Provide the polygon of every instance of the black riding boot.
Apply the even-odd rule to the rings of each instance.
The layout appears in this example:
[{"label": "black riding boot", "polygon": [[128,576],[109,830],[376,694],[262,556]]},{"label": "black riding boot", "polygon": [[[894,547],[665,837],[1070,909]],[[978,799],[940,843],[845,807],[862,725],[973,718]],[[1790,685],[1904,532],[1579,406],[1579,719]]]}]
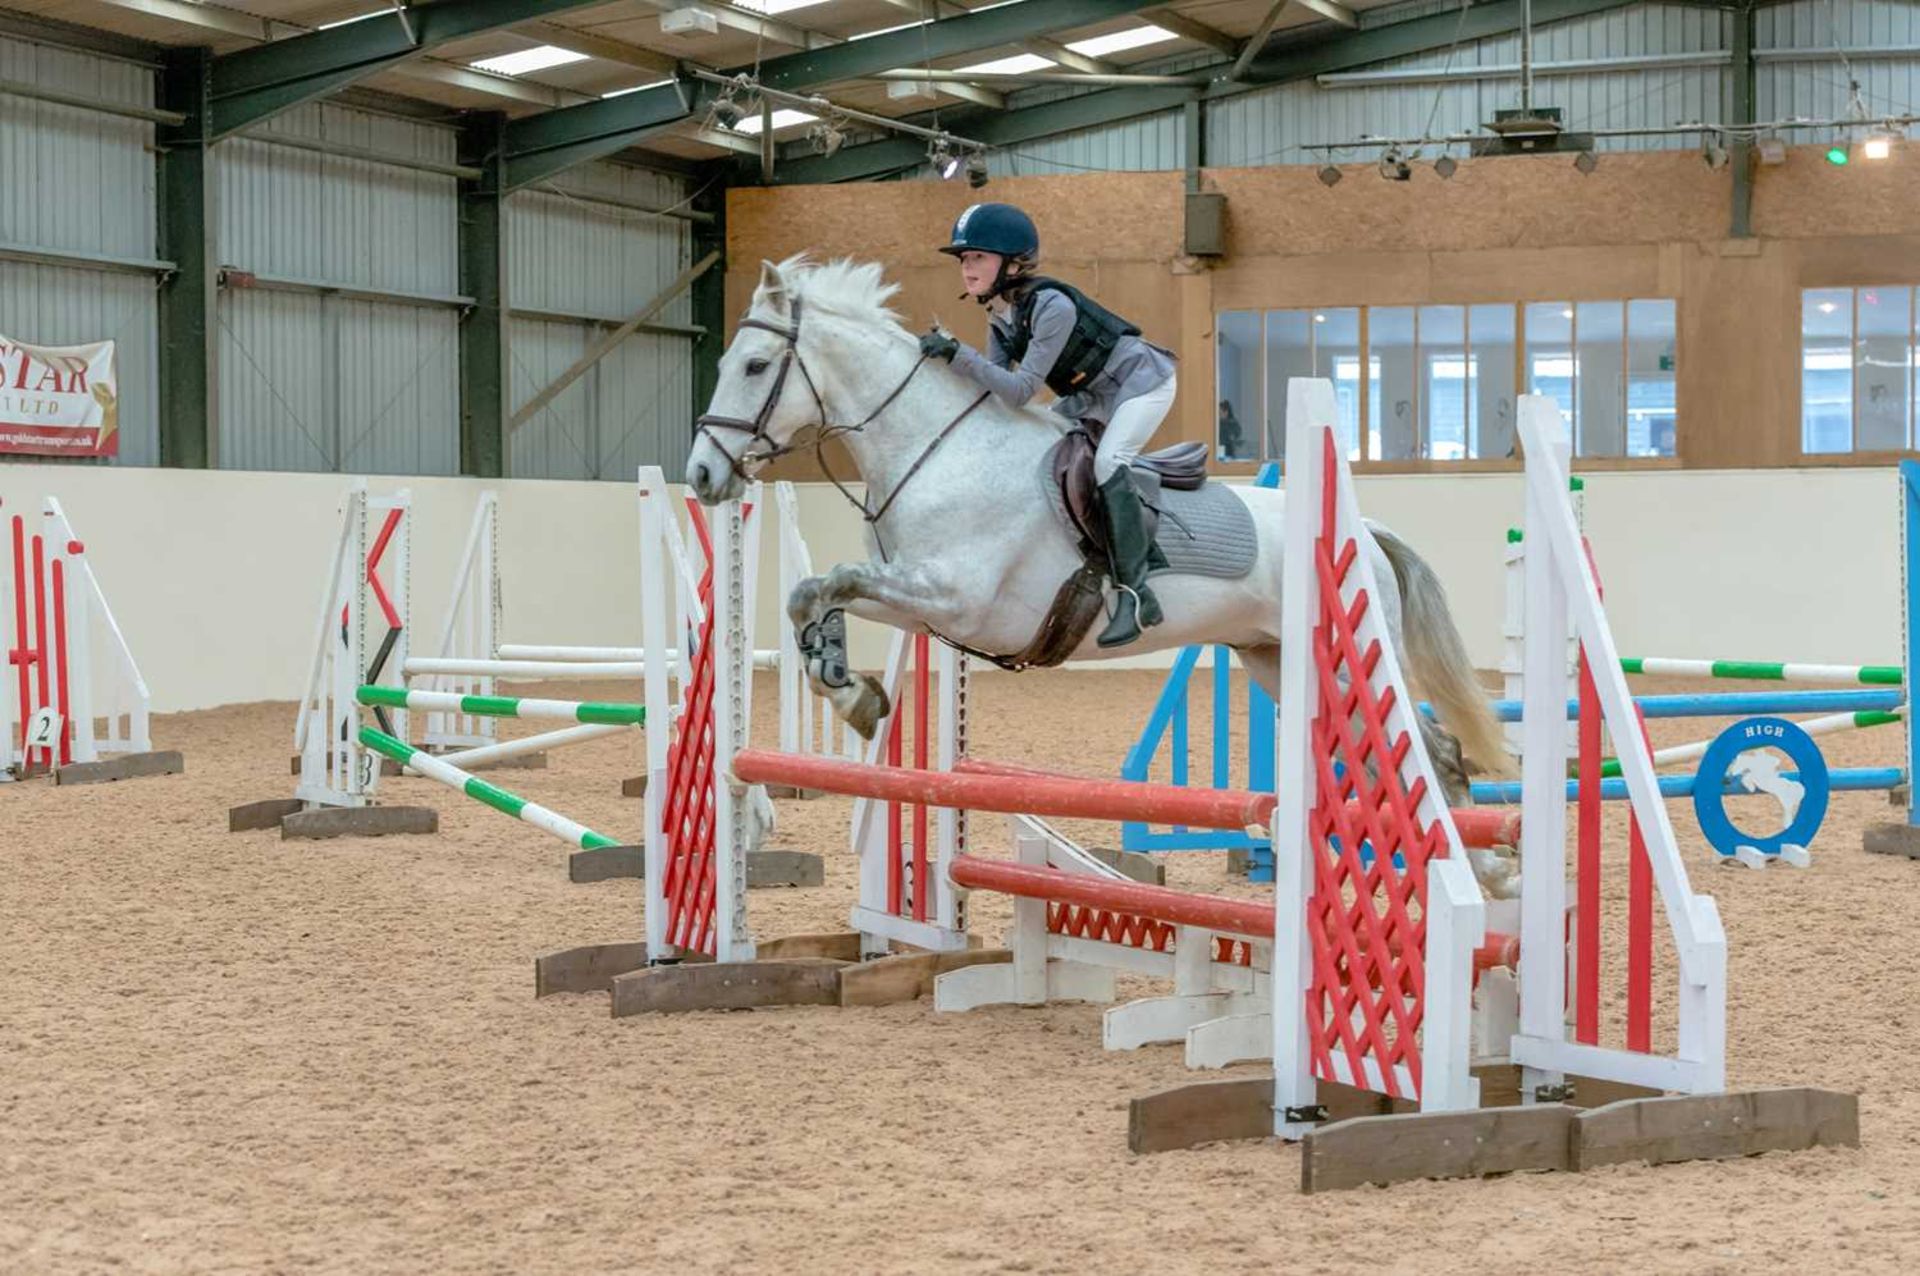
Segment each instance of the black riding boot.
[{"label": "black riding boot", "polygon": [[1158,625],[1163,619],[1162,610],[1147,583],[1150,555],[1154,549],[1147,530],[1146,514],[1129,469],[1123,466],[1099,487],[1108,530],[1108,549],[1112,580],[1115,587],[1115,611],[1096,642],[1102,648],[1124,645],[1138,639],[1142,628]]}]

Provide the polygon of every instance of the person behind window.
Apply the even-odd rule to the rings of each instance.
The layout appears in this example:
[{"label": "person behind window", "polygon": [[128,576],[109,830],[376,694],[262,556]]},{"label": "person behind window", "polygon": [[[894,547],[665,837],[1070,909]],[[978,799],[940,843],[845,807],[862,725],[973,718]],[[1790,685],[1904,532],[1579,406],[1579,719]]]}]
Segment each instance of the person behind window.
[{"label": "person behind window", "polygon": [[1218,436],[1220,456],[1223,461],[1242,459],[1244,442],[1242,427],[1229,399],[1219,400]]}]

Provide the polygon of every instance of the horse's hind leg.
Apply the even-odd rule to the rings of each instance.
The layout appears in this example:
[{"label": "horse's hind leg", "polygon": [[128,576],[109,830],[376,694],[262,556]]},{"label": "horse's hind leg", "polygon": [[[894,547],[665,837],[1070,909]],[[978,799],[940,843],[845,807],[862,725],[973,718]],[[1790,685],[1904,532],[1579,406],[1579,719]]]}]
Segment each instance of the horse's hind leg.
[{"label": "horse's hind leg", "polygon": [[835,712],[864,738],[870,739],[892,708],[885,690],[876,679],[849,668],[845,620],[847,612],[912,632],[948,624],[945,609],[936,603],[935,585],[926,571],[896,564],[848,563],[797,583],[786,607],[805,661],[811,686],[834,706]]}]

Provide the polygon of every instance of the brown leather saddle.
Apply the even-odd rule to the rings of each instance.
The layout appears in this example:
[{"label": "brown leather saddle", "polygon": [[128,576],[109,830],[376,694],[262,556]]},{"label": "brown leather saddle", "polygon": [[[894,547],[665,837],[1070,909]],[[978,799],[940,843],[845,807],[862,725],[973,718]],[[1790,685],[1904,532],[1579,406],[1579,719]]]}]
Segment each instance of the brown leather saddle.
[{"label": "brown leather saddle", "polygon": [[[1067,660],[1103,612],[1103,581],[1107,572],[1107,529],[1094,474],[1095,434],[1084,424],[1071,428],[1047,456],[1043,473],[1058,492],[1059,507],[1079,540],[1082,565],[1062,583],[1049,610],[1026,649],[1009,654],[983,652],[957,643],[951,645],[1010,670],[1053,666]],[[1190,442],[1137,457],[1131,467],[1148,515],[1150,535],[1157,535],[1161,513],[1157,497],[1163,488],[1195,492],[1206,484],[1207,444]],[[1156,543],[1150,552],[1149,569],[1165,569],[1169,564]]]},{"label": "brown leather saddle", "polygon": [[[1093,470],[1097,442],[1093,434],[1083,425],[1072,428],[1050,452],[1046,469],[1061,496],[1061,506],[1081,540],[1081,552],[1090,562],[1103,567],[1108,532]],[[1161,488],[1194,492],[1206,484],[1208,449],[1204,442],[1190,441],[1137,457],[1131,466],[1147,515],[1149,537],[1157,537],[1161,512],[1156,497]],[[1156,544],[1151,553],[1150,564],[1159,569],[1167,565]]]}]

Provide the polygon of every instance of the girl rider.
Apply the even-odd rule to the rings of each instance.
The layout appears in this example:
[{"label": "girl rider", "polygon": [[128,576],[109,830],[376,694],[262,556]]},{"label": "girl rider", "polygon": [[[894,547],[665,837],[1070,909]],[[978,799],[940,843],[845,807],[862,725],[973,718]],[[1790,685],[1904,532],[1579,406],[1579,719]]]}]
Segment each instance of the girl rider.
[{"label": "girl rider", "polygon": [[950,244],[939,250],[959,258],[966,292],[990,310],[989,350],[986,356],[937,330],[920,338],[922,355],[947,359],[956,370],[1011,405],[1025,405],[1044,384],[1058,396],[1052,410],[1068,418],[1091,422],[1098,442],[1094,469],[1108,529],[1110,576],[1116,589],[1114,611],[1096,643],[1101,647],[1125,645],[1162,620],[1162,611],[1147,582],[1150,547],[1141,497],[1131,478],[1130,465],[1164,419],[1176,394],[1172,353],[1144,341],[1138,329],[1070,285],[1035,273],[1040,244],[1036,227],[1026,213],[1006,203],[981,203],[968,207],[954,223]]}]

